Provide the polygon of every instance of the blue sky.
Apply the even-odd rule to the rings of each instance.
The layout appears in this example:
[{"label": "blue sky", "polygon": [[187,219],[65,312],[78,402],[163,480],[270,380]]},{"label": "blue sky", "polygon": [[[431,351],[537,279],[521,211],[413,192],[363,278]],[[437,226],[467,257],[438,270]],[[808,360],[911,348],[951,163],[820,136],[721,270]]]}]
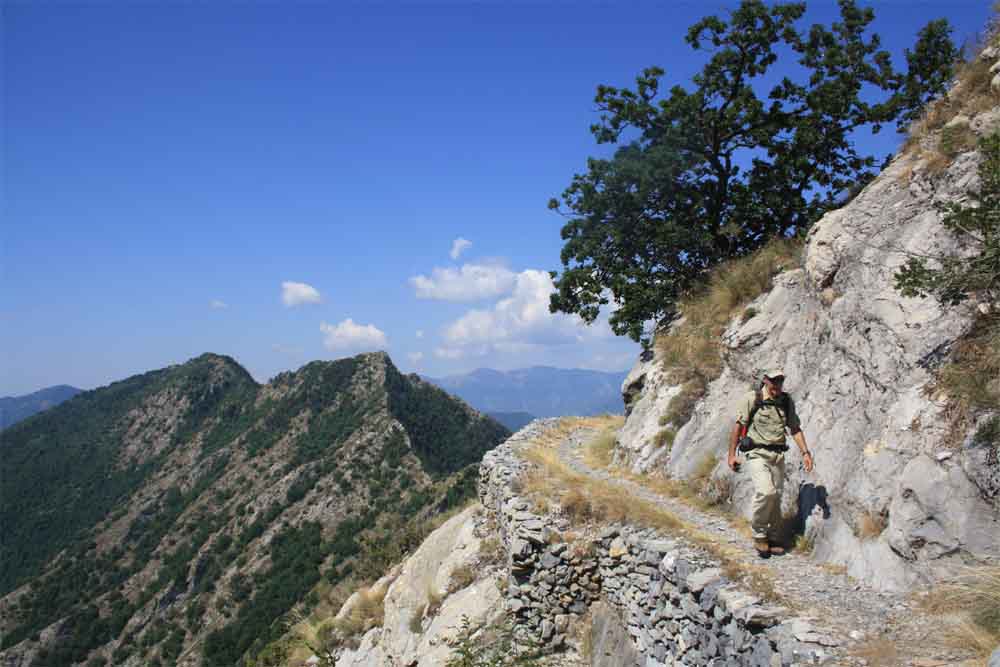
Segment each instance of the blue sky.
[{"label": "blue sky", "polygon": [[[666,69],[668,82],[686,82],[705,58],[682,42],[686,27],[705,14],[726,12],[726,2],[370,3],[122,3],[68,4],[14,2],[3,5],[3,189],[0,395],[20,394],[61,382],[89,388],[211,351],[233,356],[260,380],[314,360],[383,347],[405,371],[442,375],[484,366],[504,369],[539,364],[619,370],[630,367],[639,348],[629,341],[546,312],[548,270],[558,269],[562,218],[545,207],[598,150],[587,128],[597,119],[592,97],[598,83],[628,86],[641,68],[658,63]],[[876,1],[876,28],[897,62],[924,22],[945,14],[954,24],[956,42],[973,37],[989,17],[989,2]],[[828,23],[837,12],[835,2],[811,2],[808,20]],[[900,138],[886,132],[858,142],[888,153]]]}]

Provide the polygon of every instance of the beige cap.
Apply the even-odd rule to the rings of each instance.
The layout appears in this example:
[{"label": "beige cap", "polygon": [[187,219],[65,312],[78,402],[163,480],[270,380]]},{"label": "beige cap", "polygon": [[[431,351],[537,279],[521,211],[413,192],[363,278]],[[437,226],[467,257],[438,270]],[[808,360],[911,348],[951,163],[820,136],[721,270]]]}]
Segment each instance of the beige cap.
[{"label": "beige cap", "polygon": [[778,377],[785,377],[785,373],[783,369],[777,368],[779,369],[773,369],[765,372],[764,377],[768,379],[772,379]]}]

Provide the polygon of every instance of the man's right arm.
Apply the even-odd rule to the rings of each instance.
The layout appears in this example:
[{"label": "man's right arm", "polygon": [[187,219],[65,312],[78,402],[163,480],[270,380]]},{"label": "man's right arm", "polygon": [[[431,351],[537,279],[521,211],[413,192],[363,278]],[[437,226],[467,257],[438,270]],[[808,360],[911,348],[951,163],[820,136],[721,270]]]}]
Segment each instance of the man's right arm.
[{"label": "man's right arm", "polygon": [[731,470],[736,471],[738,467],[738,462],[736,456],[737,449],[741,431],[742,431],[742,425],[738,420],[734,425],[730,437],[729,447],[727,459],[727,464]]},{"label": "man's right arm", "polygon": [[729,449],[727,459],[727,465],[734,471],[738,469],[737,452],[738,443],[742,433],[743,424],[749,422],[749,414],[751,410],[755,394],[752,392],[741,399],[737,407],[736,414],[737,412],[736,421],[730,435]]}]

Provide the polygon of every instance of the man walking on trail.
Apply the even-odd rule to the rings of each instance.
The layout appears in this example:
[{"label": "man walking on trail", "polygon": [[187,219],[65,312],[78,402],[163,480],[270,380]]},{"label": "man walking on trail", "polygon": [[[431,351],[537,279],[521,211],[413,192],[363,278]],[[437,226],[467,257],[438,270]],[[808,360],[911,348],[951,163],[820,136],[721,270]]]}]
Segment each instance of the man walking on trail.
[{"label": "man walking on trail", "polygon": [[754,547],[761,557],[784,554],[784,549],[779,543],[778,531],[781,525],[781,497],[785,474],[786,428],[792,436],[802,455],[805,471],[812,472],[813,461],[805,440],[792,398],[783,391],[784,375],[783,370],[772,370],[765,375],[760,389],[749,391],[741,400],[738,407],[737,420],[731,435],[727,463],[732,470],[738,471],[737,448],[746,453],[746,462],[755,490],[752,502],[752,526]]}]

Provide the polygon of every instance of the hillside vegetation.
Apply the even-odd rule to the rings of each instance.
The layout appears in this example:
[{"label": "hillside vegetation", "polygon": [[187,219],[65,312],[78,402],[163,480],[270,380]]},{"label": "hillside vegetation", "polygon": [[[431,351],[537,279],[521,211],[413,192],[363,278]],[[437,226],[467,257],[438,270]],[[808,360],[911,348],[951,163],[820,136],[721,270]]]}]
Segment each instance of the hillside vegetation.
[{"label": "hillside vegetation", "polygon": [[140,375],[82,395],[4,432],[0,455],[6,497],[0,518],[6,530],[0,553],[5,565],[0,582],[3,642],[0,656],[19,656],[29,665],[235,665],[284,634],[281,619],[294,608],[310,606],[309,594],[320,582],[335,584],[380,563],[391,537],[472,496],[474,464],[510,432],[436,388],[398,372],[384,353],[311,364],[260,386],[231,358],[208,354],[181,365]]}]

